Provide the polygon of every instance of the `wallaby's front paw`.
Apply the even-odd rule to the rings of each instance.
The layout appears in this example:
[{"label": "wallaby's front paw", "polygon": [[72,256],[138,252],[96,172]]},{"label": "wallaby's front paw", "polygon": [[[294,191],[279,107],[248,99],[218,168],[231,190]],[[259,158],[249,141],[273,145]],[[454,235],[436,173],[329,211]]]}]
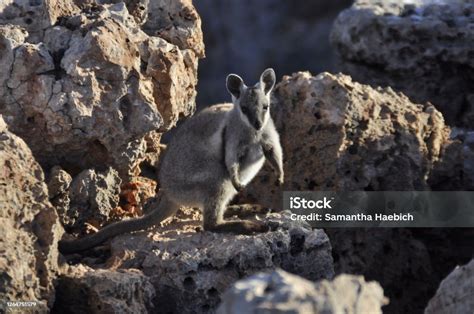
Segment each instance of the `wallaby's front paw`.
[{"label": "wallaby's front paw", "polygon": [[239,192],[241,191],[246,187],[238,181],[234,181],[236,180],[232,181],[234,188]]},{"label": "wallaby's front paw", "polygon": [[280,186],[283,185],[284,181],[284,175],[285,174],[281,173],[278,179],[278,183]]},{"label": "wallaby's front paw", "polygon": [[275,185],[278,186],[282,186],[284,182],[284,177],[283,173],[280,173],[279,177],[278,178],[275,182]]}]

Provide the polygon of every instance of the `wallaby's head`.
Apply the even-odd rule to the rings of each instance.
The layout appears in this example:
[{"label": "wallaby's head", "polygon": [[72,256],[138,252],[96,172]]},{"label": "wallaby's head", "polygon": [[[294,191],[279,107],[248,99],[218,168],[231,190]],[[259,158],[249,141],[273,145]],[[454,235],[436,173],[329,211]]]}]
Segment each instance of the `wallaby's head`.
[{"label": "wallaby's head", "polygon": [[259,82],[253,86],[249,87],[246,86],[241,77],[235,74],[230,74],[227,76],[226,85],[228,90],[232,96],[232,99],[234,104],[240,112],[241,118],[251,126],[257,130],[261,130],[268,120],[270,116],[270,94],[275,84],[276,78],[274,70],[272,68],[267,69],[261,74]]}]

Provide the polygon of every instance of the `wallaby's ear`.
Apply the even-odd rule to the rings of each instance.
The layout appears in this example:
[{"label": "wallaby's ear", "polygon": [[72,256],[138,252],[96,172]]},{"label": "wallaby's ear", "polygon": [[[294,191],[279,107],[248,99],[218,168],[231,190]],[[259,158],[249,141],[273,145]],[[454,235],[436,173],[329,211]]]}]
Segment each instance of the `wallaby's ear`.
[{"label": "wallaby's ear", "polygon": [[269,69],[264,70],[260,78],[260,82],[265,93],[266,94],[270,93],[274,86],[276,81],[276,76],[274,70],[271,68],[267,68]]},{"label": "wallaby's ear", "polygon": [[235,74],[229,74],[227,77],[226,81],[226,85],[227,89],[235,98],[239,98],[240,96],[242,87],[244,83],[241,77]]}]

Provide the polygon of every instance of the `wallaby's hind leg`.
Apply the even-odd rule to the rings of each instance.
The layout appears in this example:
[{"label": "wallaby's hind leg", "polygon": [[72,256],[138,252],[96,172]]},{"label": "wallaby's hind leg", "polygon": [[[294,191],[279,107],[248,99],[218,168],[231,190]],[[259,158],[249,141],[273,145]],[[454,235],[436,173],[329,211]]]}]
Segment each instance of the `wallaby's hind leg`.
[{"label": "wallaby's hind leg", "polygon": [[247,218],[258,214],[262,214],[262,215],[266,214],[270,212],[270,209],[261,205],[257,204],[238,204],[236,205],[231,205],[227,206],[227,207],[224,214],[224,218],[230,218],[234,216],[236,216],[239,218]]},{"label": "wallaby's hind leg", "polygon": [[263,223],[258,221],[242,220],[224,220],[224,211],[229,200],[222,197],[212,197],[204,204],[203,215],[203,222],[204,230],[216,232],[227,232],[239,234],[249,234],[257,232],[265,232],[269,230],[268,226]]}]

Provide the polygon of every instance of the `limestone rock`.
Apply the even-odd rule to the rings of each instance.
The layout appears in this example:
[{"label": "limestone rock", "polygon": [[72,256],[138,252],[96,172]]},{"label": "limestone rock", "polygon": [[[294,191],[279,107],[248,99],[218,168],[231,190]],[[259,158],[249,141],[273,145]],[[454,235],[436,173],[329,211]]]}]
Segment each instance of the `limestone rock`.
[{"label": "limestone rock", "polygon": [[144,313],[152,310],[152,306],[151,301],[155,294],[153,287],[145,276],[140,271],[132,269],[115,271],[113,270],[99,269],[95,270],[82,265],[78,265],[60,277],[58,287],[57,299],[53,309],[53,313]]},{"label": "limestone rock", "polygon": [[[146,21],[148,17],[149,13],[148,7],[150,2],[150,0],[124,0],[126,1],[122,1],[126,4],[128,10],[133,17],[134,17],[136,23],[140,25],[143,25]],[[100,0],[101,3],[115,3],[122,2],[121,0]]]},{"label": "limestone rock", "polygon": [[438,274],[443,271],[438,268],[440,263],[430,254],[433,250],[440,258],[444,258],[446,246],[443,241],[438,241],[432,236],[418,237],[409,230],[401,228],[384,228],[372,229],[355,228],[345,229],[341,228],[328,230],[328,235],[332,243],[338,243],[334,246],[333,253],[336,273],[348,273],[361,275],[370,280],[375,280],[381,284],[390,300],[390,304],[384,309],[384,313],[416,313],[423,309],[423,301],[429,298],[433,286],[441,279]]},{"label": "limestone rock", "polygon": [[193,50],[198,57],[204,57],[204,50],[203,37],[201,29],[201,20],[191,0],[173,1],[155,0],[148,3],[148,16],[143,28],[146,33],[152,36],[157,36],[162,38],[184,50],[189,49]]},{"label": "limestone rock", "polygon": [[28,42],[37,43],[41,41],[44,35],[44,31],[55,24],[61,16],[68,16],[73,14],[79,12],[79,8],[76,4],[74,0],[5,0],[0,2],[0,24],[11,24],[20,26],[28,31]]},{"label": "limestone rock", "polygon": [[436,294],[429,302],[425,310],[424,314],[460,313],[470,313],[474,308],[474,260],[472,260],[466,265],[455,268],[441,283]]},{"label": "limestone rock", "polygon": [[322,230],[312,230],[309,226],[291,221],[287,212],[269,214],[261,219],[272,225],[280,227],[274,231],[249,236],[243,235],[223,234],[201,231],[201,217],[197,211],[189,209],[170,222],[166,223],[150,232],[141,232],[130,235],[125,235],[114,238],[111,243],[111,256],[107,263],[107,267],[122,268],[136,268],[142,270],[156,289],[157,295],[154,302],[164,312],[192,313],[213,311],[217,306],[224,290],[240,278],[260,271],[271,270],[277,267],[313,280],[333,277],[331,247],[327,237]]},{"label": "limestone rock", "polygon": [[280,135],[284,154],[285,184],[281,188],[273,185],[274,175],[268,170],[261,173],[246,190],[245,197],[252,202],[256,201],[275,208],[281,207],[281,192],[285,190],[420,190],[428,188],[427,180],[432,172],[433,164],[443,158],[443,147],[449,142],[449,130],[445,125],[442,115],[432,105],[419,105],[411,103],[407,97],[388,88],[373,88],[353,82],[348,75],[323,73],[315,77],[306,72],[299,72],[290,77],[286,75],[275,89],[272,105],[272,115]]},{"label": "limestone rock", "polygon": [[102,225],[110,219],[112,210],[119,205],[119,198],[121,181],[116,170],[109,168],[103,172],[96,171],[91,169],[85,170],[75,177],[72,182],[68,193],[70,200],[70,207],[67,213],[68,219],[72,221],[72,224],[65,225],[76,230],[83,229],[85,222],[91,223],[98,227]]},{"label": "limestone rock", "polygon": [[0,111],[11,130],[23,138],[28,144],[41,165],[48,171],[52,166],[58,165],[73,176],[85,169],[111,166],[118,170],[122,178],[126,180],[140,172],[139,165],[146,157],[148,143],[145,139],[150,132],[164,132],[175,125],[179,117],[191,115],[194,111],[195,86],[197,81],[197,63],[203,49],[199,17],[187,1],[162,2],[160,14],[180,14],[184,11],[189,11],[189,15],[175,21],[178,32],[170,35],[176,44],[170,43],[167,38],[158,37],[163,25],[147,26],[147,31],[154,29],[153,35],[148,35],[129,13],[125,4],[121,2],[114,4],[98,4],[91,0],[83,3],[74,10],[60,10],[62,4],[52,7],[53,1],[28,1],[12,0],[12,18],[7,20],[13,24],[33,3],[40,14],[49,16],[43,26],[25,27],[29,31],[38,30],[34,40],[17,25],[24,26],[20,21],[15,25],[1,25],[6,19],[0,15],[0,64],[3,70],[0,75]]},{"label": "limestone rock", "polygon": [[446,1],[427,1],[423,0],[401,1],[357,0],[350,9],[341,12],[334,24],[331,36],[332,43],[342,58],[341,70],[360,82],[392,87],[403,92],[416,102],[432,102],[443,114],[450,125],[472,125],[474,118],[474,74],[474,4],[469,0]]},{"label": "limestone rock", "polygon": [[110,167],[102,171],[91,169],[84,170],[73,178],[65,171],[58,166],[54,166],[47,177],[50,202],[55,206],[62,224],[68,233],[72,233],[76,236],[87,234],[105,225],[127,217],[135,217],[143,213],[144,205],[147,201],[155,196],[156,190],[156,181],[145,177],[134,177],[133,181],[123,184],[116,170]]},{"label": "limestone rock", "polygon": [[429,181],[429,183],[433,190],[445,191],[452,190],[456,190],[460,191],[465,190],[474,190],[474,131],[466,129],[453,128],[450,136],[452,140],[445,145],[444,150],[444,158],[436,163]]},{"label": "limestone rock", "polygon": [[326,313],[330,314],[345,313],[351,314],[382,313],[382,306],[388,303],[383,294],[383,290],[377,282],[365,282],[364,277],[349,275],[339,275],[331,281],[323,280],[315,284],[297,276],[292,275],[281,270],[277,270],[270,273],[260,273],[239,281],[232,286],[223,296],[223,300],[217,311],[218,314],[257,313]]},{"label": "limestone rock", "polygon": [[65,194],[68,191],[72,181],[72,177],[68,173],[59,167],[57,166],[51,169],[49,176],[48,185],[49,197],[54,198],[59,195]]},{"label": "limestone rock", "polygon": [[464,176],[464,186],[465,190],[470,189],[470,190],[474,189],[474,131],[469,131],[464,134],[462,152],[462,172]]},{"label": "limestone rock", "polygon": [[128,213],[133,217],[144,212],[145,209],[149,209],[145,205],[148,201],[153,199],[156,195],[156,190],[157,182],[149,178],[145,177],[135,177],[133,182],[125,184],[121,186],[120,196],[121,202],[121,208]]},{"label": "limestone rock", "polygon": [[70,226],[74,224],[74,220],[69,213],[70,205],[69,189],[72,181],[72,177],[65,171],[58,166],[54,166],[51,170],[49,174],[47,183],[48,187],[49,195],[49,199],[52,205],[55,206],[57,212],[60,220],[63,226]]},{"label": "limestone rock", "polygon": [[30,150],[22,139],[8,131],[6,124],[0,115],[0,222],[1,226],[0,231],[0,299],[11,301],[38,301],[37,311],[47,311],[54,301],[54,288],[53,281],[56,277],[58,268],[57,261],[58,257],[57,242],[63,233],[56,213],[48,198],[48,193],[41,167],[34,159]]}]

